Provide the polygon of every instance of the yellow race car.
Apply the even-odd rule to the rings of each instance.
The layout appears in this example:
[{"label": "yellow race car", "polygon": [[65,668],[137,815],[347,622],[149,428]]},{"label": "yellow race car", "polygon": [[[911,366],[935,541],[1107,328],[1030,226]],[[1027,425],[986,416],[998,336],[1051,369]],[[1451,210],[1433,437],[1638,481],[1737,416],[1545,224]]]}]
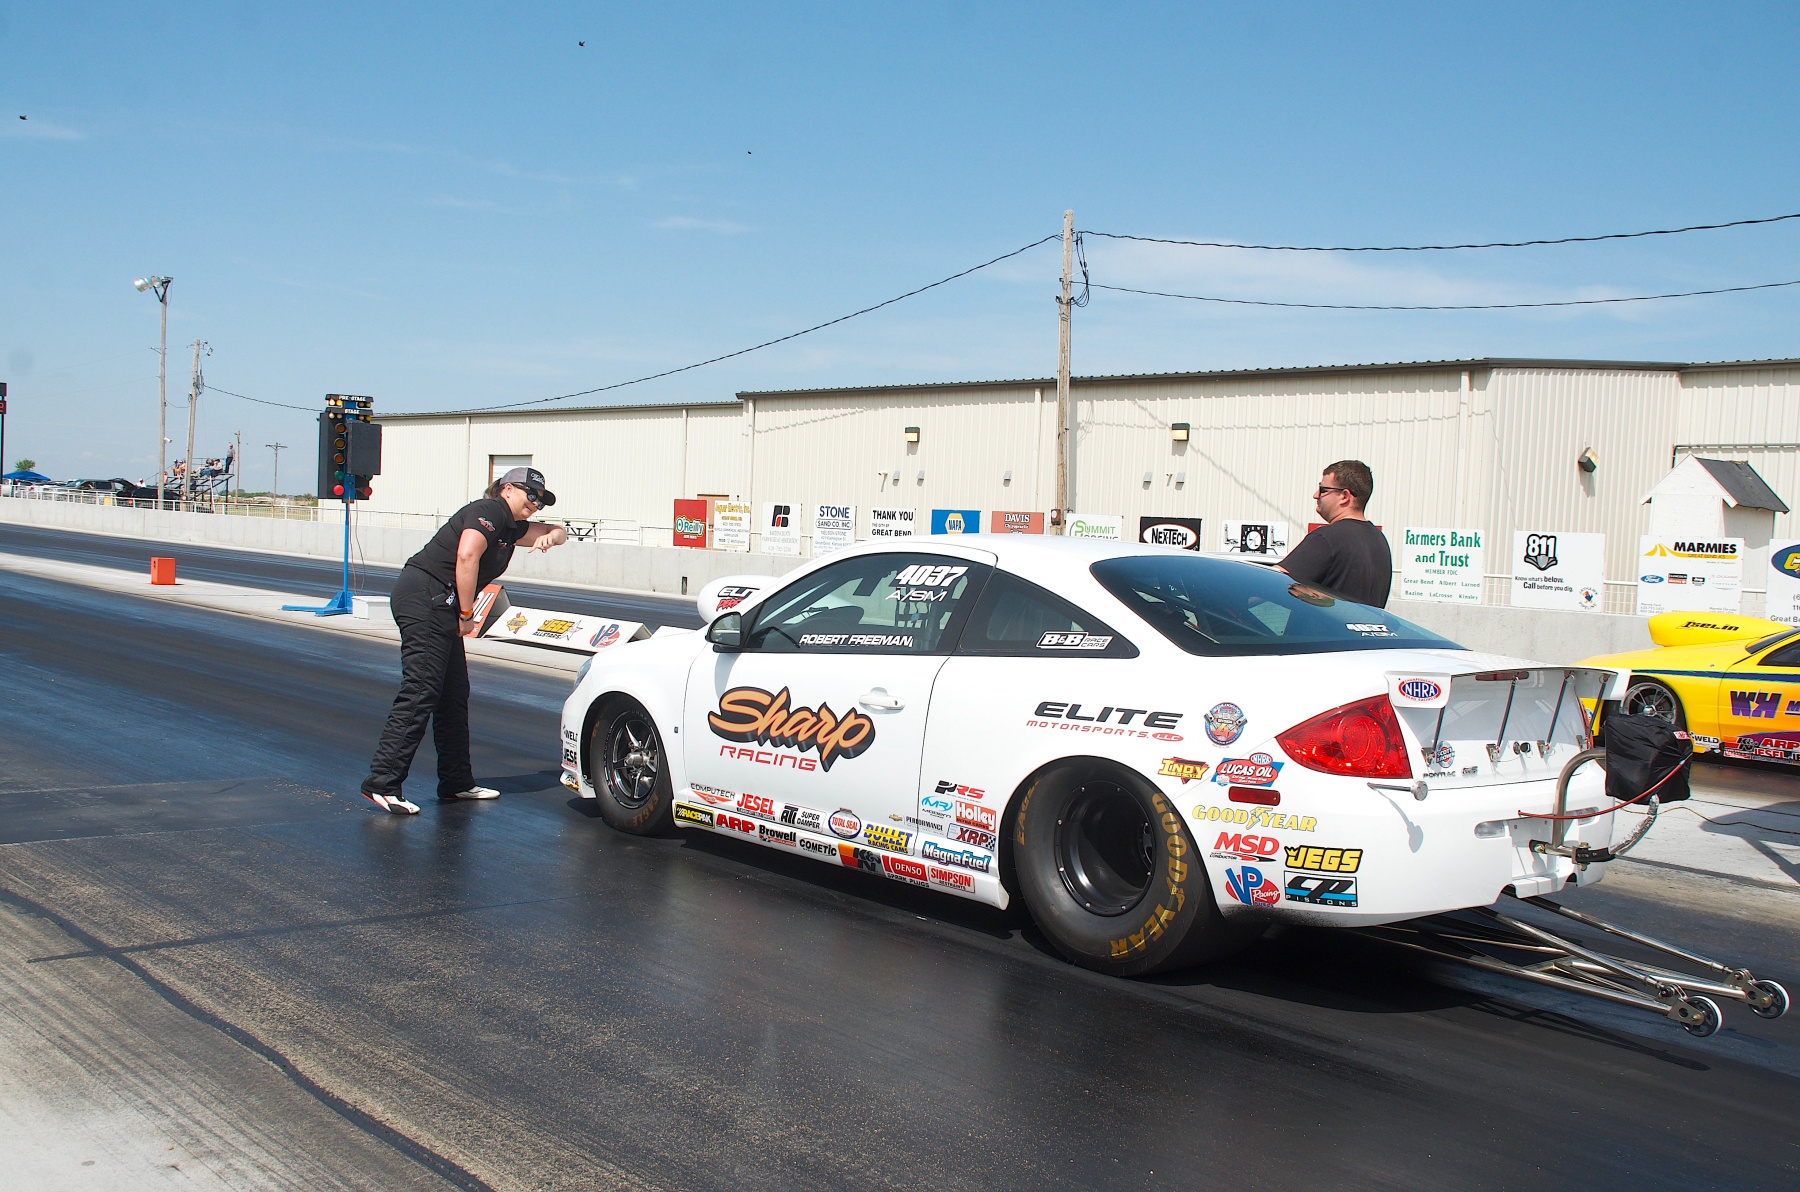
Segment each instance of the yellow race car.
[{"label": "yellow race car", "polygon": [[1800,628],[1758,618],[1708,613],[1665,613],[1650,618],[1647,629],[1658,648],[1586,659],[1579,665],[1611,668],[1623,672],[1623,681],[1611,689],[1623,694],[1600,708],[1601,732],[1607,712],[1656,716],[1690,732],[1696,752],[1800,764]]}]

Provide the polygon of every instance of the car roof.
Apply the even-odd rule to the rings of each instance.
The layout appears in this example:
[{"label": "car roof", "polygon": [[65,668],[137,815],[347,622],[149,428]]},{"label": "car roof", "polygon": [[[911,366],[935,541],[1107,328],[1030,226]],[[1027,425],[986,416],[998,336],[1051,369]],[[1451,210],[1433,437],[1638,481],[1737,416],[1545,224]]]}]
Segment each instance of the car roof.
[{"label": "car roof", "polygon": [[1174,547],[1152,545],[1126,541],[1027,534],[946,534],[884,540],[875,549],[900,550],[963,549],[983,552],[994,556],[998,566],[1056,590],[1060,583],[1095,583],[1090,568],[1095,562],[1122,557],[1180,557],[1220,567],[1264,567],[1248,560],[1199,553]]}]

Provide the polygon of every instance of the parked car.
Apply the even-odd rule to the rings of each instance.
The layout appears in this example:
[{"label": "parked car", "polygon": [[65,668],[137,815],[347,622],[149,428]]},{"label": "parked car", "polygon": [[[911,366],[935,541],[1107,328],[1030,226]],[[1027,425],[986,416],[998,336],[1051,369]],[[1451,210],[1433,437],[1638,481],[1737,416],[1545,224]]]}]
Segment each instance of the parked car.
[{"label": "parked car", "polygon": [[[701,830],[1005,908],[1019,897],[1045,936],[1072,962],[1122,976],[1174,968],[1236,950],[1278,920],[1342,927],[1384,924],[1597,881],[1607,867],[1531,848],[1538,816],[1556,811],[1558,774],[1591,742],[1584,706],[1608,694],[1613,672],[1473,653],[1383,610],[1346,601],[1251,563],[1132,543],[1000,535],[904,538],[846,548],[784,577],[727,577],[701,591],[705,632],[665,631],[596,656],[565,703],[560,730],[564,779],[621,831]],[[1576,770],[1568,788],[1583,843],[1599,850],[1614,838],[1598,766]]]}]

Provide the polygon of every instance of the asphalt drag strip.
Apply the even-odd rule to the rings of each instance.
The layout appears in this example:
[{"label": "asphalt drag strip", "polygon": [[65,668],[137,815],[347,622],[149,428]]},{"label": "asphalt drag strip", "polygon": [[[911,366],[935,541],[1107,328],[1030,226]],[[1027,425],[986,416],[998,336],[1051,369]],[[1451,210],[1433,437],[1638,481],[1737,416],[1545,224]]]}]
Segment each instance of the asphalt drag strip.
[{"label": "asphalt drag strip", "polygon": [[[482,1187],[504,1188],[1474,1187],[1792,1187],[1800,1176],[1792,1022],[1763,1023],[1727,1006],[1727,1030],[1707,1041],[1540,998],[1531,988],[1442,977],[1353,932],[1286,932],[1233,961],[1150,982],[1109,981],[1054,958],[1021,918],[711,837],[632,838],[610,831],[556,783],[556,715],[568,677],[472,661],[475,770],[505,796],[491,804],[435,804],[429,743],[413,770],[418,818],[380,815],[354,794],[398,678],[393,644],[14,574],[0,652],[0,1151],[31,1186]],[[1793,978],[1791,935],[1744,920],[1732,927]],[[1663,902],[1624,883],[1611,897],[1642,920]],[[1699,942],[1707,919],[1678,908],[1666,934]]]}]

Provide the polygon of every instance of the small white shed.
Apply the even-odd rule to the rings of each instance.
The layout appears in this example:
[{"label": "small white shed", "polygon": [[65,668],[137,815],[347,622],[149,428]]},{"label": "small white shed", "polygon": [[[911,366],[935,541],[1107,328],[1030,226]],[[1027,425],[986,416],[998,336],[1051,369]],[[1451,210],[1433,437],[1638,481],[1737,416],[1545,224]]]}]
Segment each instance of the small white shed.
[{"label": "small white shed", "polygon": [[1743,571],[1746,593],[1756,593],[1759,603],[1764,589],[1753,586],[1767,571],[1768,552],[1776,515],[1790,509],[1752,466],[1744,462],[1683,455],[1672,470],[1641,499],[1650,506],[1648,534],[1654,537],[1713,538],[1742,538],[1744,542]]}]

